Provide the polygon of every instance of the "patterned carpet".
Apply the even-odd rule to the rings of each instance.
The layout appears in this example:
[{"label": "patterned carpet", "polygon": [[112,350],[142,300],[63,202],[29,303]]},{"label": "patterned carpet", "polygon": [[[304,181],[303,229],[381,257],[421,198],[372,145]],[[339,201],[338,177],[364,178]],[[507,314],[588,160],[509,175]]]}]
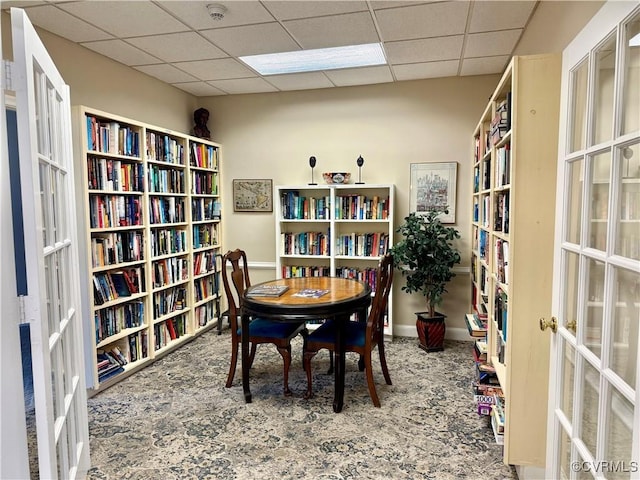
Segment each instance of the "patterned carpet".
[{"label": "patterned carpet", "polygon": [[364,373],[357,370],[357,356],[348,355],[344,409],[339,415],[332,412],[333,376],[327,376],[328,354],[324,350],[314,358],[314,398],[307,400],[301,398],[307,383],[301,364],[301,340],[295,340],[290,378],[293,397],[282,396],[282,362],[274,347],[269,345],[260,346],[251,373],[252,404],[244,404],[239,364],[233,388],[225,389],[230,344],[228,331],[220,337],[212,330],[142,371],[89,399],[91,462],[90,479],[324,479],[328,480],[383,479],[517,479],[515,470],[501,462],[502,447],[495,444],[487,417],[479,417],[474,410],[470,385],[473,375],[470,342],[446,342],[444,352],[427,353],[417,348],[417,339],[397,338],[387,344],[387,357],[393,385],[385,385],[378,361],[374,362],[374,374],[382,408],[375,408],[369,397]]}]

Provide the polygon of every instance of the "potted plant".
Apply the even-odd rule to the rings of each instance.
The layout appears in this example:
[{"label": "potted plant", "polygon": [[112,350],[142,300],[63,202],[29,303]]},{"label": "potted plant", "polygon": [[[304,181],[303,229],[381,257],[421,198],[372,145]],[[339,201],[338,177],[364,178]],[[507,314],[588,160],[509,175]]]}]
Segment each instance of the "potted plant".
[{"label": "potted plant", "polygon": [[442,303],[447,284],[455,275],[452,268],[461,261],[460,253],[453,245],[453,241],[461,236],[454,227],[445,226],[439,219],[439,215],[448,211],[435,210],[423,215],[411,213],[404,219],[404,223],[396,230],[403,238],[391,248],[395,266],[407,280],[402,290],[408,293],[419,293],[425,297],[427,311],[417,312],[416,325],[421,348],[427,351],[438,351],[443,350],[446,316],[436,311],[436,307]]}]

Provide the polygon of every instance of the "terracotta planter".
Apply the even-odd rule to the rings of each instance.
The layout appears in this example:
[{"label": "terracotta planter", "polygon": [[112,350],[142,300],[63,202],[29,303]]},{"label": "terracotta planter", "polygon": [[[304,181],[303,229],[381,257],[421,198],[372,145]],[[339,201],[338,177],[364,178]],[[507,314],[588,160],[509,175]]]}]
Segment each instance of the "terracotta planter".
[{"label": "terracotta planter", "polygon": [[419,347],[428,352],[440,351],[444,350],[444,340],[446,327],[445,322],[446,316],[437,312],[434,317],[430,317],[428,312],[416,312],[416,326],[419,339]]}]

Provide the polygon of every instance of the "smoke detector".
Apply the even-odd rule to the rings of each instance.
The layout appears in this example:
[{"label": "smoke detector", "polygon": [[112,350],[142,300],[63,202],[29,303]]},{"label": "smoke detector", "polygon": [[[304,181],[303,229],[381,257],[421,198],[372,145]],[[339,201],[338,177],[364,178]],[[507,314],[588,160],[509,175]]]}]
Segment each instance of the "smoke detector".
[{"label": "smoke detector", "polygon": [[207,9],[210,16],[214,21],[221,21],[224,17],[227,10],[226,7],[220,4],[208,4]]}]

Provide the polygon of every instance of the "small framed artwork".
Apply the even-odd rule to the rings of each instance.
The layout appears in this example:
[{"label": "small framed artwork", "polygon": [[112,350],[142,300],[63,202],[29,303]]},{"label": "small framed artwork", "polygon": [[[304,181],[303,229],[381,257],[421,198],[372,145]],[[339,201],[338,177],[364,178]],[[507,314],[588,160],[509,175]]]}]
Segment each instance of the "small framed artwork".
[{"label": "small framed artwork", "polygon": [[410,168],[410,211],[419,214],[424,214],[433,210],[448,210],[448,214],[442,214],[439,219],[443,223],[455,223],[456,203],[457,162],[442,162],[440,163],[411,163]]},{"label": "small framed artwork", "polygon": [[233,179],[233,197],[234,211],[239,212],[273,212],[273,202],[272,179]]}]

